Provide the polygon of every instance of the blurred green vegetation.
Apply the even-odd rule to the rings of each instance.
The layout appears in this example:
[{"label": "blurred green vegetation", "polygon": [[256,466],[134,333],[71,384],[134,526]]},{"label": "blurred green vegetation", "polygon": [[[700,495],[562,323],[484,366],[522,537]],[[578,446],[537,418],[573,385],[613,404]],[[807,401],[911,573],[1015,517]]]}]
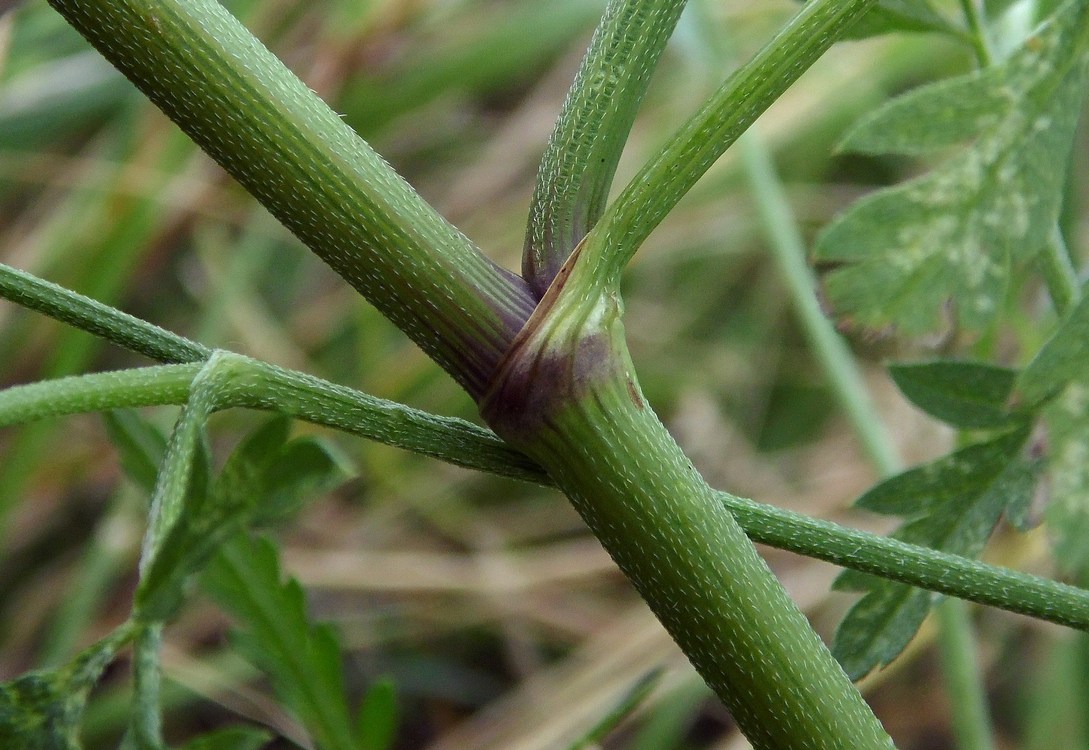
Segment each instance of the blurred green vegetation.
[{"label": "blurred green vegetation", "polygon": [[[664,676],[638,713],[604,742],[610,748],[743,748],[726,717],[562,498],[556,492],[476,474],[375,444],[329,434],[355,466],[355,480],[306,506],[280,533],[284,566],[306,586],[313,616],[336,622],[343,639],[348,688],[356,700],[383,677],[394,685],[400,706],[396,748],[549,748],[572,742],[596,725],[647,671],[665,664]],[[474,405],[445,375],[278,225],[42,3],[25,3],[0,17],[0,259],[183,334],[435,412],[474,419]],[[498,261],[517,268],[536,163],[603,2],[599,0],[234,0],[224,3],[446,215]],[[698,466],[716,485],[817,515],[836,515],[875,480],[795,323],[737,157],[731,151],[649,240],[626,276],[627,328],[645,392]],[[0,679],[64,659],[119,623],[132,597],[146,495],[123,477],[102,420],[89,415],[0,431]],[[839,44],[760,121],[807,239],[856,196],[917,172],[911,160],[835,156],[834,144],[849,124],[892,94],[972,67],[971,49],[922,33]],[[1002,748],[1089,747],[1089,650],[1069,633],[1002,613],[985,612],[979,630],[983,667]],[[240,719],[266,724],[285,737],[299,737],[298,728],[254,670],[229,649],[226,615],[201,598],[166,631],[166,731],[172,742]],[[142,363],[137,357],[0,301],[0,386]],[[876,709],[903,750],[954,746],[927,629],[905,658],[866,685]],[[702,99],[712,85],[692,54],[693,30],[685,18],[657,74],[618,172],[620,186]],[[946,452],[953,437],[904,405],[879,367],[884,359],[933,352],[934,342],[855,340],[879,407],[904,456],[913,462]],[[714,27],[743,58],[769,38],[796,6],[787,0],[759,3],[725,0],[712,5]],[[825,636],[850,600],[829,592],[830,567],[774,553],[770,560]],[[1009,364],[1038,340],[1039,290],[1027,285],[1011,297],[1008,328],[977,345]],[[112,747],[123,728],[129,681],[122,663],[93,698],[84,736],[88,748]],[[998,540],[994,559],[1047,573],[1046,544],[1033,536]],[[1066,219],[1084,240],[1089,144],[1081,133]],[[262,416],[232,411],[212,420],[213,452],[221,459]],[[163,428],[174,418],[168,409],[147,414]]]}]

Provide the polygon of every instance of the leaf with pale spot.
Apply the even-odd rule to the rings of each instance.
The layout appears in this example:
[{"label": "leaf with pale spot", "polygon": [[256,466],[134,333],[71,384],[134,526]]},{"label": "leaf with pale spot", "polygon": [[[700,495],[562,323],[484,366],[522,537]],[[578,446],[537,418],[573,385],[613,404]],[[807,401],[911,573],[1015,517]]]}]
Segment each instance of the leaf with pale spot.
[{"label": "leaf with pale spot", "polygon": [[0,685],[0,747],[27,750],[79,750],[79,725],[85,709],[89,693],[105,669],[128,639],[124,631],[119,630],[85,650],[66,666],[55,670],[30,672],[12,681]]},{"label": "leaf with pale spot", "polygon": [[1048,440],[1047,462],[1050,496],[1044,518],[1053,540],[1056,557],[1065,569],[1080,574],[1089,573],[1089,373],[1084,368],[1043,410]]},{"label": "leaf with pale spot", "polygon": [[935,332],[947,326],[947,303],[955,301],[956,322],[969,331],[988,326],[1005,295],[1013,263],[1029,261],[1039,250],[1058,218],[1068,156],[1086,85],[1089,56],[1089,3],[1069,1],[1006,61],[990,69],[924,87],[884,106],[857,126],[847,137],[844,148],[915,155],[970,140],[969,145],[933,171],[906,183],[879,191],[859,201],[821,234],[815,252],[817,261],[838,264],[824,279],[825,295],[837,314],[849,325],[875,329],[894,327],[909,335]]},{"label": "leaf with pale spot", "polygon": [[[859,499],[856,505],[879,513],[908,517],[908,521],[891,536],[902,541],[965,556],[976,557],[982,550],[998,518],[1008,506],[1023,503],[1024,498],[1032,494],[1035,483],[1035,464],[1019,455],[1030,431],[1026,426],[988,441],[965,448],[934,462],[910,470],[882,482]],[[850,677],[857,679],[895,659],[915,634],[938,596],[930,592],[854,571],[847,571],[835,581],[835,589],[862,591],[866,594],[848,613],[837,630],[832,651]]]}]

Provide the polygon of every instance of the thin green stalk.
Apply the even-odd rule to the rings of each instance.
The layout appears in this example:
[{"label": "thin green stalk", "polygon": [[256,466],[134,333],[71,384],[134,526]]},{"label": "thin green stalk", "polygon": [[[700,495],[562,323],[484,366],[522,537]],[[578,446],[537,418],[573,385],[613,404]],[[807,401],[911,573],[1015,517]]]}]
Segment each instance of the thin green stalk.
[{"label": "thin green stalk", "polygon": [[754,541],[826,561],[841,566],[937,592],[1047,620],[1082,630],[1089,630],[1089,591],[1016,571],[989,565],[977,560],[906,543],[896,539],[849,528],[720,492],[718,497]]},{"label": "thin green stalk", "polygon": [[472,394],[480,395],[508,345],[533,308],[525,282],[491,262],[462,234],[453,228],[331,110],[215,0],[52,0],[51,5],[294,233],[459,381]]},{"label": "thin green stalk", "polygon": [[976,643],[967,606],[963,601],[956,599],[946,599],[937,607],[938,629],[943,669],[949,695],[949,702],[954,708],[952,715],[957,745],[960,750],[995,750],[991,734],[991,721],[983,688],[978,676],[980,672],[975,655]]},{"label": "thin green stalk", "polygon": [[[1085,630],[1089,628],[1089,591],[849,528],[720,492],[717,499],[733,514],[751,539],[768,545],[931,590]],[[533,460],[501,441],[494,433],[461,420],[441,417],[373,397],[307,375],[284,370],[235,354],[225,360],[234,375],[216,397],[214,408],[246,407],[275,411],[473,469],[547,485],[553,483]],[[0,425],[89,411],[186,403],[193,379],[204,365],[195,363],[94,374],[26,385],[0,391]]]},{"label": "thin green stalk", "polygon": [[994,46],[992,42],[985,17],[985,11],[982,0],[959,0],[969,29],[969,36],[981,68],[989,66],[995,61]]},{"label": "thin green stalk", "polygon": [[[524,455],[510,447],[490,431],[459,419],[438,416],[381,399],[302,373],[286,370],[233,353],[221,352],[218,376],[221,380],[212,409],[243,407],[277,412],[474,469],[538,483],[548,481],[542,469]],[[202,363],[167,365],[87,375],[29,384],[0,391],[0,427],[67,414],[171,404],[180,405],[188,402],[194,377],[206,366]]]},{"label": "thin green stalk", "polygon": [[162,646],[163,628],[162,624],[141,625],[134,641],[133,665],[134,691],[130,708],[128,732],[122,746],[137,750],[162,750],[166,747],[162,737],[160,693],[161,687],[161,668],[159,654]]},{"label": "thin green stalk", "polygon": [[67,323],[158,361],[168,363],[200,362],[211,355],[211,349],[97,301],[13,267],[0,263],[0,297]]},{"label": "thin green stalk", "polygon": [[893,444],[875,409],[849,347],[836,331],[821,308],[814,292],[817,282],[807,263],[804,243],[771,157],[756,131],[750,131],[741,140],[742,155],[758,209],[775,259],[790,293],[790,299],[810,345],[852,426],[859,441],[870,460],[881,476],[889,476],[898,472],[902,466]]},{"label": "thin green stalk", "polygon": [[543,157],[531,205],[523,258],[523,276],[540,297],[576,245],[602,215],[620,156],[655,66],[682,12],[687,0],[612,0],[607,6],[567,96]]},{"label": "thin green stalk", "polygon": [[1058,313],[1064,315],[1077,304],[1081,296],[1081,286],[1068,249],[1060,228],[1056,225],[1050,234],[1039,259],[1039,263],[1050,295]]},{"label": "thin green stalk", "polygon": [[674,135],[660,153],[642,168],[611,205],[585,240],[588,254],[601,256],[606,286],[614,285],[620,271],[648,236],[706,171],[755,120],[856,21],[873,5],[874,0],[812,0],[759,52],[728,79]]}]

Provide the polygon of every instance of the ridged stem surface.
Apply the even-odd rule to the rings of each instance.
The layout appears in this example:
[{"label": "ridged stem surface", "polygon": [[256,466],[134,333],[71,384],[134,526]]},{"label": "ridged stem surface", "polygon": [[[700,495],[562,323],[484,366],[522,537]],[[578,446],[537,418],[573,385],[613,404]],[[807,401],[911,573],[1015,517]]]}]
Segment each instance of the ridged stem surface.
[{"label": "ridged stem surface", "polygon": [[703,677],[727,705],[746,736],[757,750],[865,750],[892,747],[892,742],[861,697],[764,562],[715,491],[704,482],[642,397],[625,343],[618,296],[612,293],[597,294],[598,281],[581,277],[577,252],[562,270],[510,352],[482,409],[494,429],[544,466]]},{"label": "ridged stem surface", "polygon": [[445,221],[318,97],[215,0],[50,0],[50,4],[208,153],[247,188],[273,214],[472,393],[479,395],[499,358],[533,307],[526,283],[488,260],[465,236]]}]

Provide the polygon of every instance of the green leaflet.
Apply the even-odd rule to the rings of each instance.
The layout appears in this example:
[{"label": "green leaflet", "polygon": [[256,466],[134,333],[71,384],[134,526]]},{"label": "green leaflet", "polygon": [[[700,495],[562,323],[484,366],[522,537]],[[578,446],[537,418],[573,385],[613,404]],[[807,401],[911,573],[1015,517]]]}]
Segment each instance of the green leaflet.
[{"label": "green leaflet", "polygon": [[1067,159],[1086,84],[1086,63],[1089,58],[1089,2],[1070,0],[1005,62],[983,72],[926,86],[878,110],[848,135],[847,147],[903,153],[921,153],[975,136],[970,146],[924,176],[875,193],[859,201],[821,234],[815,252],[817,260],[843,264],[825,276],[825,292],[834,309],[847,323],[867,328],[897,327],[907,334],[922,334],[943,328],[945,303],[955,300],[957,321],[966,329],[978,330],[990,323],[1005,293],[1012,263],[1030,260],[1043,245],[1057,219]]},{"label": "green leaflet", "polygon": [[200,570],[227,539],[244,526],[276,520],[292,512],[305,496],[319,492],[340,482],[346,474],[341,464],[323,443],[307,438],[288,441],[290,419],[278,415],[253,432],[231,454],[219,475],[212,481],[199,482],[190,487],[185,509],[163,539],[153,561],[145,571],[136,593],[136,613],[142,620],[159,621],[171,618],[182,603],[186,584],[191,575]]},{"label": "green leaflet", "polygon": [[1016,399],[1025,407],[1037,406],[1047,399],[1056,395],[1065,385],[1085,371],[1089,356],[1089,295],[1083,295],[1077,306],[1066,314],[1058,327],[1037,353],[1018,379],[1016,385]]},{"label": "green leaflet", "polygon": [[347,707],[339,644],[332,628],[328,624],[313,625],[308,621],[302,588],[294,579],[282,581],[277,551],[269,541],[239,533],[223,547],[205,571],[202,580],[204,587],[222,607],[240,620],[248,629],[234,633],[234,642],[247,659],[264,670],[270,677],[278,696],[294,712],[322,750],[356,750],[358,734]]},{"label": "green leaflet", "polygon": [[840,151],[873,154],[924,154],[963,143],[987,131],[1000,127],[1011,106],[1011,92],[1005,88],[1008,71],[1000,66],[917,88],[892,100],[864,117],[850,129],[837,146]]},{"label": "green leaflet", "polygon": [[357,712],[355,727],[356,742],[360,750],[390,750],[394,743],[398,721],[398,711],[394,683],[388,679],[379,679],[371,685],[363,697]]},{"label": "green leaflet", "polygon": [[131,636],[131,630],[124,625],[106,638],[85,650],[66,666],[56,670],[31,672],[0,686],[0,747],[24,750],[79,750],[79,725],[89,693],[105,668]]},{"label": "green leaflet", "polygon": [[983,363],[952,361],[935,361],[926,363],[894,364],[888,367],[891,376],[903,394],[913,403],[928,414],[953,426],[963,429],[995,429],[1009,426],[1024,419],[1023,415],[1011,411],[1007,404],[1018,373],[1014,370]]},{"label": "green leaflet", "polygon": [[[1004,508],[1032,493],[1035,482],[1035,465],[1019,456],[1029,431],[1025,426],[984,443],[974,445],[886,480],[865,494],[856,505],[882,514],[908,516],[908,522],[892,535],[899,540],[973,558],[979,554]],[[925,618],[936,596],[932,593],[849,570],[836,579],[835,589],[865,591],[865,595],[848,613],[837,630],[832,651],[852,679],[858,679],[877,667],[886,666],[903,650]]]}]

